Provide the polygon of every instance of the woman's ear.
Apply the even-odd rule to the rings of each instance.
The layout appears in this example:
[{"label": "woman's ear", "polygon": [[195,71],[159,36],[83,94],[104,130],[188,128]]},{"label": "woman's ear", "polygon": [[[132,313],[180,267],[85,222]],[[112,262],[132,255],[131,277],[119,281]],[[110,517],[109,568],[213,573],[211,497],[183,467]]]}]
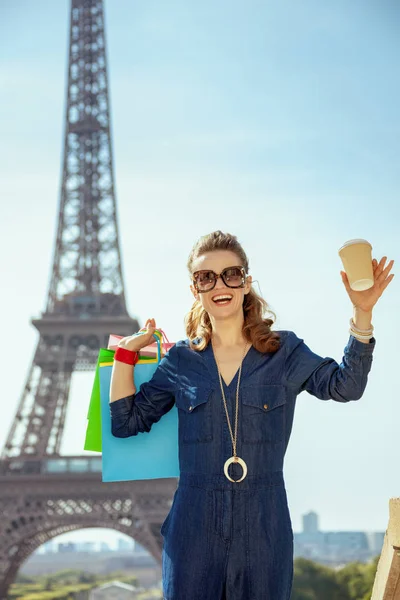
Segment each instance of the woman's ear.
[{"label": "woman's ear", "polygon": [[252,276],[248,276],[246,277],[245,288],[245,295],[246,295],[250,292],[252,283]]},{"label": "woman's ear", "polygon": [[198,293],[194,286],[192,285],[190,285],[190,288],[193,295],[196,301],[197,300],[199,299],[198,297]]}]

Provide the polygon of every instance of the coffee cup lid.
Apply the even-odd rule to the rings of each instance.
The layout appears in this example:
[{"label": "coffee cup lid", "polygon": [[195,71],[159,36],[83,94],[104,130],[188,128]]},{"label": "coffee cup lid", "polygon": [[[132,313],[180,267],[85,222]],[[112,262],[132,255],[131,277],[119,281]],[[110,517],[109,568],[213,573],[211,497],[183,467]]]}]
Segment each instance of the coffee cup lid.
[{"label": "coffee cup lid", "polygon": [[372,245],[367,240],[363,239],[353,239],[346,242],[345,242],[339,250],[339,252],[344,248],[351,245],[358,244],[366,244],[370,246],[372,249]]}]

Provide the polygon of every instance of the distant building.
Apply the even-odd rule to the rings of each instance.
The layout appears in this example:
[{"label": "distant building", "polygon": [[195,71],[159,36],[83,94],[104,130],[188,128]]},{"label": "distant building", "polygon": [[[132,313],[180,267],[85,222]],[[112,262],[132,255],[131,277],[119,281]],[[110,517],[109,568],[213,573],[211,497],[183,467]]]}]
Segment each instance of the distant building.
[{"label": "distant building", "polygon": [[372,558],[368,543],[368,539],[365,532],[327,532],[325,535],[325,554],[327,558],[335,562],[342,560],[349,561],[356,560],[367,561]]},{"label": "distant building", "polygon": [[384,536],[381,532],[368,533],[364,532],[323,532],[319,531],[318,514],[311,512],[303,516],[303,532],[294,534],[294,556],[306,558],[327,564],[334,565],[338,565],[349,562],[356,561],[367,562],[381,552]]},{"label": "distant building", "polygon": [[110,548],[109,544],[105,543],[106,542],[101,542],[100,544],[99,551],[102,552],[110,552]]},{"label": "distant building", "polygon": [[137,553],[148,553],[148,551],[142,546],[136,542],[135,543],[134,548],[134,552]]},{"label": "distant building", "polygon": [[97,588],[93,589],[89,592],[89,600],[132,600],[136,599],[138,594],[143,591],[143,588],[138,588],[128,584],[122,583],[118,581],[114,581],[103,585]]},{"label": "distant building", "polygon": [[95,542],[87,541],[82,541],[84,542],[79,542],[76,546],[78,552],[82,552],[91,553],[95,551],[96,544]]},{"label": "distant building", "polygon": [[381,554],[382,551],[385,534],[384,532],[370,532],[366,534],[368,539],[369,547],[374,556]]},{"label": "distant building", "polygon": [[133,540],[127,540],[123,538],[119,538],[117,543],[117,547],[118,551],[123,551],[121,552],[128,551],[133,551],[134,545],[134,544]]},{"label": "distant building", "polygon": [[61,553],[67,553],[76,552],[76,544],[71,542],[67,542],[69,543],[59,543],[58,546],[58,552]]},{"label": "distant building", "polygon": [[319,530],[319,518],[317,514],[318,513],[312,512],[312,511],[302,516],[303,526],[303,531],[304,533],[313,534],[318,532]]}]

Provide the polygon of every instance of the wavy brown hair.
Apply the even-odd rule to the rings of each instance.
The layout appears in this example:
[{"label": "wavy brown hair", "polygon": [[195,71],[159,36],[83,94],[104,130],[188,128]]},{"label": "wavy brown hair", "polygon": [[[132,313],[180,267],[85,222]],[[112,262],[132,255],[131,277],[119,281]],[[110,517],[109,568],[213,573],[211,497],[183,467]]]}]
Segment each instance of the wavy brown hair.
[{"label": "wavy brown hair", "polygon": [[[243,308],[244,318],[243,332],[245,339],[249,342],[259,351],[263,353],[270,352],[275,353],[280,348],[280,337],[278,333],[271,331],[271,327],[276,319],[276,315],[270,310],[266,301],[251,287],[250,292],[244,296]],[[193,263],[197,258],[208,252],[220,250],[227,250],[235,253],[247,274],[249,270],[249,261],[242,247],[235,236],[218,230],[200,238],[194,246],[189,256],[187,266],[191,277]],[[199,300],[196,300],[185,319],[186,332],[192,349],[199,351],[205,349],[211,339],[212,327],[209,316]],[[266,313],[272,314],[273,318],[265,318]],[[200,338],[200,343],[193,343],[196,338]]]}]

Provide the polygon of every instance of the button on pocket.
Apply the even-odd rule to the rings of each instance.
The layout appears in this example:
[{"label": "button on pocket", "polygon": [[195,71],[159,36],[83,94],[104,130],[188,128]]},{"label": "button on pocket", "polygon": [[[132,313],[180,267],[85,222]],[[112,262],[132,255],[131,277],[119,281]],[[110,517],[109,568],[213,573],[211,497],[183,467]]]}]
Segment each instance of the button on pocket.
[{"label": "button on pocket", "polygon": [[243,387],[241,392],[242,400],[242,440],[246,443],[279,443],[284,439],[285,433],[285,415],[286,391],[283,385],[263,385]]},{"label": "button on pocket", "polygon": [[194,386],[181,388],[176,395],[176,404],[178,408],[179,426],[179,435],[184,443],[205,442],[211,441],[213,437],[212,432],[212,423],[211,406],[209,400],[211,392],[209,388]]}]

